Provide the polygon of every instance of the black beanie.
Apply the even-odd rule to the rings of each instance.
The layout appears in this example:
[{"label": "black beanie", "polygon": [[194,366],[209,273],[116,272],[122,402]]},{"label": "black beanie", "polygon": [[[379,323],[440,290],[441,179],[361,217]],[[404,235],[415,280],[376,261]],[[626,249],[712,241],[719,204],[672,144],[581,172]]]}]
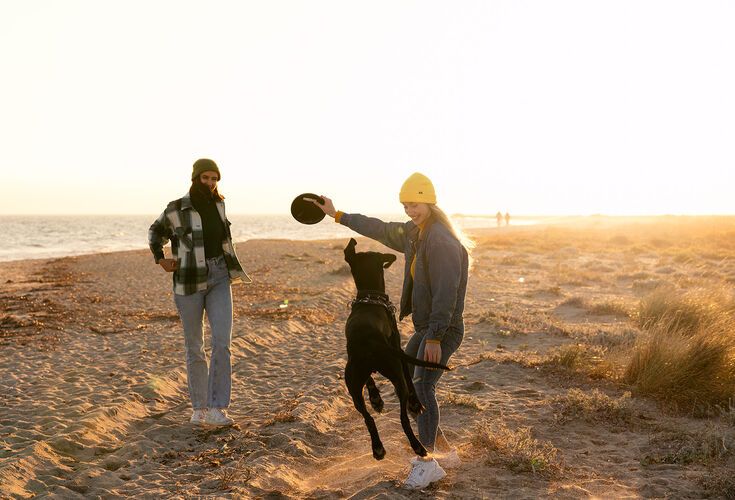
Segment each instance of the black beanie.
[{"label": "black beanie", "polygon": [[217,173],[219,179],[221,179],[221,175],[217,165],[213,160],[209,159],[198,159],[193,165],[192,177],[191,179],[192,181],[197,180],[201,173],[208,171],[213,171]]}]

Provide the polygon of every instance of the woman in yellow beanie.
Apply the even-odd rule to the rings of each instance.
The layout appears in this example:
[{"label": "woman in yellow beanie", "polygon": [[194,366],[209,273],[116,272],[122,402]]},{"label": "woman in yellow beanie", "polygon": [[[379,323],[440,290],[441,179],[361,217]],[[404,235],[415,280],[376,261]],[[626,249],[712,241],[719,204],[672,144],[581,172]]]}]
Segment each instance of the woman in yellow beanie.
[{"label": "woman in yellow beanie", "polygon": [[[399,320],[411,314],[415,331],[405,348],[407,354],[425,360],[445,364],[461,344],[464,332],[463,313],[468,278],[469,250],[473,245],[438,206],[435,189],[429,178],[420,173],[413,173],[402,185],[399,198],[410,221],[404,223],[388,222],[358,214],[351,214],[336,210],[331,199],[322,195],[325,204],[314,203],[337,222],[363,235],[376,240],[397,251],[404,252],[405,268]],[[426,459],[417,457],[412,460],[412,469],[404,486],[421,489],[447,475],[441,465],[449,467],[458,465],[459,459],[455,450],[450,447],[439,425],[440,413],[436,397],[436,385],[444,371],[414,367],[414,385],[420,401],[426,409],[417,418],[420,441],[429,452],[436,454],[442,465],[430,454]]]}]

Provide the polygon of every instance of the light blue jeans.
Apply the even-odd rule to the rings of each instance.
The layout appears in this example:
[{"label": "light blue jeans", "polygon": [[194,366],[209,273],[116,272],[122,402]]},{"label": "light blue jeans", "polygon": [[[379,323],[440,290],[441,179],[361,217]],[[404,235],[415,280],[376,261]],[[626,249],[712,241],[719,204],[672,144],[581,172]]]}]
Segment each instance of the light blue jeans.
[{"label": "light blue jeans", "polygon": [[[445,370],[414,366],[413,381],[419,400],[426,409],[418,416],[417,421],[420,441],[429,452],[433,451],[438,434],[445,437],[440,427],[440,411],[436,396],[436,386]],[[441,363],[446,365],[452,354],[458,349],[462,342],[464,333],[460,330],[450,328],[445,334],[441,342]],[[418,359],[424,359],[425,341],[425,332],[416,332],[408,342],[405,350],[407,354]]]},{"label": "light blue jeans", "polygon": [[[231,356],[230,347],[233,318],[232,298],[229,273],[224,258],[220,256],[212,259],[207,259],[207,289],[188,295],[173,295],[183,326],[185,343],[188,386],[193,409],[218,408],[227,408],[230,402],[231,392]],[[206,311],[211,331],[211,342],[212,350],[210,363],[208,368],[204,349],[203,326],[203,312]]]}]

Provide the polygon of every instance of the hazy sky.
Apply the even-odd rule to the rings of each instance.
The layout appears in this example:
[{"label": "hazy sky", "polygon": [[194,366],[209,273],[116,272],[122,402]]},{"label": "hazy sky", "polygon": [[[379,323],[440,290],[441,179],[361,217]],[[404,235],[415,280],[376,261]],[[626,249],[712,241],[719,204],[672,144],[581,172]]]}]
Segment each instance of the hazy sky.
[{"label": "hazy sky", "polygon": [[400,212],[397,194],[403,179],[416,170],[427,174],[436,184],[440,205],[452,213],[580,214],[735,213],[735,1],[426,1],[144,1],[0,0],[0,213],[159,213],[168,201],[186,193],[193,160],[211,156],[223,170],[221,186],[231,213],[286,213],[294,195],[311,190],[331,196],[339,209],[369,213]]}]

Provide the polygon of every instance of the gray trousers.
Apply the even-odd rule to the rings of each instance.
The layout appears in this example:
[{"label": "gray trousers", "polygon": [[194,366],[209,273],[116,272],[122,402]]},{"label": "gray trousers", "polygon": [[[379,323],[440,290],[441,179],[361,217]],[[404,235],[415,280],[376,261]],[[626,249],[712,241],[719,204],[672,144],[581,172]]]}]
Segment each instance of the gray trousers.
[{"label": "gray trousers", "polygon": [[[232,298],[229,275],[223,256],[207,260],[208,277],[206,290],[187,295],[173,295],[183,326],[185,343],[188,386],[193,409],[218,408],[226,408],[230,405],[231,389],[231,356],[230,347],[233,318]],[[211,344],[212,348],[211,359],[208,367],[204,349],[203,326],[203,312],[206,311],[211,331]]]},{"label": "gray trousers", "polygon": [[[440,411],[436,396],[436,386],[445,370],[414,366],[413,381],[419,400],[426,409],[417,419],[419,439],[428,451],[434,451],[435,442],[438,434],[443,435],[440,425]],[[449,328],[441,342],[441,348],[442,352],[441,363],[446,365],[450,357],[461,345],[463,338],[463,331]],[[418,359],[424,359],[425,341],[425,332],[416,332],[408,342],[405,350],[407,354]]]}]

